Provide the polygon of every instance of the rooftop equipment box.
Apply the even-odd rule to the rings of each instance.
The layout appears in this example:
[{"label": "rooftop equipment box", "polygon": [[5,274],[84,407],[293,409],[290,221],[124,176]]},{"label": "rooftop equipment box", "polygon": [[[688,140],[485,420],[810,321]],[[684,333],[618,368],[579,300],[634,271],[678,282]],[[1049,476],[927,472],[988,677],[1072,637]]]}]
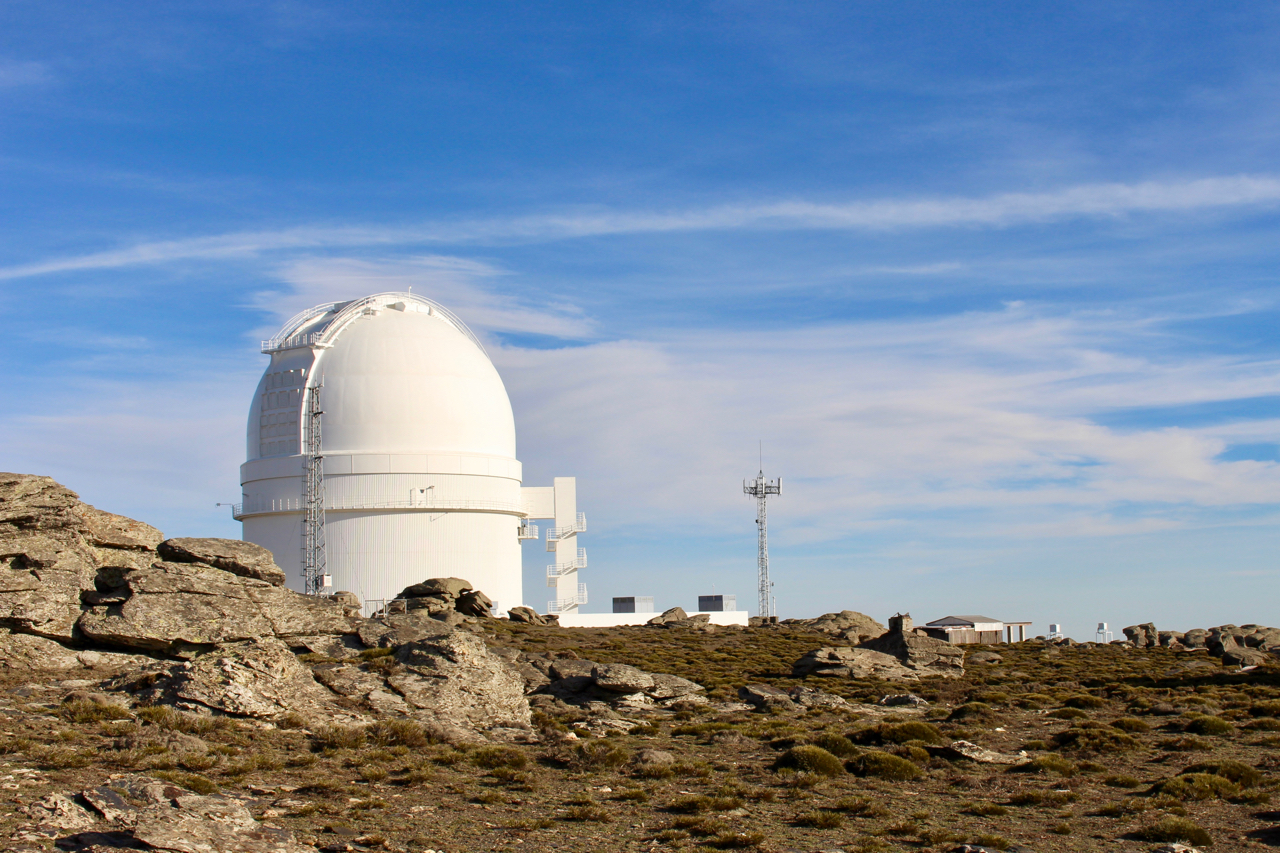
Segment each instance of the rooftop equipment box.
[{"label": "rooftop equipment box", "polygon": [[733,611],[737,610],[736,601],[736,595],[707,595],[698,597],[698,612],[714,612]]},{"label": "rooftop equipment box", "polygon": [[653,596],[638,596],[636,597],[613,597],[613,613],[649,613],[654,612]]}]

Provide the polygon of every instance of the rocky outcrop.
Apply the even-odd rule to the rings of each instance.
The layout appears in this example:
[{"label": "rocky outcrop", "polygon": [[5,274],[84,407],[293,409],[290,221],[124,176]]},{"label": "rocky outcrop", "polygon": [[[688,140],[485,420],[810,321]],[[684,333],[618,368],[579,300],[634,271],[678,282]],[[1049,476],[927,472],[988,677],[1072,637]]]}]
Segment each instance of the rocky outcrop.
[{"label": "rocky outcrop", "polygon": [[919,675],[938,675],[946,677],[960,677],[964,671],[964,650],[960,647],[939,639],[932,638],[913,628],[909,614],[900,614],[890,619],[889,630],[883,635],[863,643],[861,647],[883,652],[897,659],[903,666]]},{"label": "rocky outcrop", "polygon": [[841,697],[803,686],[795,686],[785,690],[759,683],[752,683],[739,688],[738,695],[743,702],[756,707],[759,710],[773,712],[797,712],[816,707],[841,707],[847,705],[846,700]]},{"label": "rocky outcrop", "polygon": [[414,709],[413,716],[444,729],[490,730],[496,728],[528,729],[530,722],[530,706],[525,698],[523,681],[516,672],[499,657],[489,652],[482,640],[472,634],[460,631],[406,643],[397,649],[394,657],[403,668],[387,677],[387,684]]},{"label": "rocky outcrop", "polygon": [[597,701],[616,707],[677,707],[683,704],[706,704],[705,688],[694,682],[671,674],[649,673],[634,667],[618,664],[604,664],[573,658],[559,658],[530,653],[518,653],[512,662],[523,675],[527,693],[534,695],[548,695],[572,705],[585,706]]},{"label": "rocky outcrop", "polygon": [[99,510],[81,502],[76,494],[47,477],[0,473],[0,625],[18,633],[33,634],[67,642],[76,639],[75,625],[81,614],[81,592],[92,592],[98,570],[106,566],[146,566],[156,559],[155,548],[164,537],[158,530],[140,522]]},{"label": "rocky outcrop", "polygon": [[342,710],[333,703],[333,694],[317,683],[312,674],[281,640],[268,637],[224,645],[191,661],[164,666],[152,672],[129,675],[117,680],[110,686],[133,693],[136,699],[147,704],[169,704],[184,710],[205,714],[209,713],[272,720],[293,712],[315,717],[343,716]]},{"label": "rocky outcrop", "polygon": [[166,853],[301,853],[314,849],[298,843],[290,831],[258,822],[241,800],[217,795],[202,796],[168,782],[145,776],[106,779],[101,786],[84,790],[74,797],[55,793],[20,809],[31,822],[17,827],[11,837],[12,843],[41,842],[40,849],[50,840],[55,840],[58,848],[66,850],[106,851],[117,850],[148,850]]},{"label": "rocky outcrop", "polygon": [[808,653],[793,665],[792,676],[799,678],[811,675],[819,677],[901,679],[917,678],[917,674],[903,665],[899,660],[891,655],[865,648],[835,647],[823,647]]},{"label": "rocky outcrop", "polygon": [[189,563],[206,565],[239,576],[265,581],[275,586],[283,586],[286,580],[285,573],[275,564],[273,555],[269,550],[253,543],[236,540],[209,538],[176,538],[163,541],[157,546],[157,551],[162,560],[174,563]]},{"label": "rocky outcrop", "polygon": [[1123,629],[1124,636],[1138,648],[1145,648],[1158,645],[1159,638],[1156,626],[1152,623],[1147,623],[1140,625],[1129,626]]},{"label": "rocky outcrop", "polygon": [[476,590],[469,581],[458,578],[433,578],[412,585],[401,591],[397,598],[404,600],[395,604],[406,611],[425,610],[438,618],[446,618],[442,615],[453,612],[472,617],[491,617],[492,601],[483,593]]},{"label": "rocky outcrop", "polygon": [[508,616],[511,622],[543,626],[559,626],[559,618],[555,615],[541,615],[531,608],[523,606],[519,606],[508,611]]},{"label": "rocky outcrop", "polygon": [[1161,647],[1176,651],[1205,649],[1213,656],[1220,657],[1226,665],[1251,666],[1280,662],[1280,629],[1255,624],[1237,625],[1222,625],[1207,629],[1193,629],[1184,633],[1173,631],[1158,631],[1152,622],[1123,628],[1123,632],[1131,646],[1140,649]]},{"label": "rocky outcrop", "polygon": [[201,564],[158,562],[147,568],[117,569],[111,566],[96,573],[94,593],[83,596],[88,604],[77,625],[82,636],[98,644],[169,654],[181,654],[222,644],[266,637],[283,638],[354,633],[357,629],[338,603],[305,595],[258,580]]},{"label": "rocky outcrop", "polygon": [[685,612],[685,607],[672,607],[661,612],[644,624],[653,625],[657,628],[673,628],[677,625],[707,625],[712,619],[709,613],[695,613],[691,616]]},{"label": "rocky outcrop", "polygon": [[15,671],[51,671],[84,668],[109,672],[142,666],[153,662],[150,657],[85,649],[69,648],[53,640],[35,635],[12,634],[0,628],[0,669]]},{"label": "rocky outcrop", "polygon": [[868,615],[851,610],[846,610],[836,613],[828,613],[812,619],[796,620],[786,620],[786,624],[809,628],[814,630],[837,635],[842,638],[859,642],[877,637],[885,633],[886,627]]}]

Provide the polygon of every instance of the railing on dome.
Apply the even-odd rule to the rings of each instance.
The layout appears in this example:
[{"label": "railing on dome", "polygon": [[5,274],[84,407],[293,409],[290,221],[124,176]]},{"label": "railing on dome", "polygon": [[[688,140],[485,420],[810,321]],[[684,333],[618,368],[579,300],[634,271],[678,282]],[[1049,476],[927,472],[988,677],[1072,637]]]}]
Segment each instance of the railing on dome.
[{"label": "railing on dome", "polygon": [[561,613],[580,605],[588,604],[587,588],[586,584],[579,583],[577,595],[562,599],[548,601],[548,613]]},{"label": "railing on dome", "polygon": [[[446,500],[434,499],[429,503],[418,501],[376,501],[335,499],[331,498],[325,502],[325,511],[345,511],[395,509],[409,509],[428,512],[451,511],[493,512],[524,517],[527,512],[522,504],[497,501],[471,500]],[[301,512],[304,508],[302,499],[297,498],[286,499],[258,500],[232,505],[232,517],[239,520],[246,516],[282,512]]]},{"label": "railing on dome", "polygon": [[[311,308],[290,319],[276,336],[261,343],[261,352],[270,353],[297,347],[322,345],[332,340],[345,325],[347,320],[352,319],[371,307],[383,307],[396,302],[407,301],[427,306],[429,315],[438,315],[463,334],[487,356],[487,352],[478,338],[457,315],[431,299],[410,293],[386,292],[345,303],[329,303]],[[311,319],[336,309],[335,317],[320,331],[309,333],[296,333],[297,329]]]}]

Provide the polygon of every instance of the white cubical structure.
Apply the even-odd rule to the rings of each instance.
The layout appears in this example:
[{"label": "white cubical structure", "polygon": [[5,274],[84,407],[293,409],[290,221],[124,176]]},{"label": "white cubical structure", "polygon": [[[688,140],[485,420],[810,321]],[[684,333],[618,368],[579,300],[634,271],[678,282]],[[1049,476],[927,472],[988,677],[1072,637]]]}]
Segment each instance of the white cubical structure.
[{"label": "white cubical structure", "polygon": [[[306,566],[324,574],[311,579],[320,592],[351,591],[372,612],[407,586],[432,577],[461,577],[494,600],[498,614],[523,603],[521,540],[539,536],[529,518],[554,519],[547,546],[555,555],[547,583],[557,588],[551,609],[572,613],[587,596],[576,570],[585,566],[585,553],[576,547],[585,519],[577,511],[574,478],[556,478],[552,487],[522,489],[512,409],[502,380],[477,338],[457,317],[429,299],[407,293],[383,293],[353,301],[321,305],[293,317],[261,350],[272,357],[249,408],[247,461],[241,466],[242,500],[233,513],[243,524],[243,538],[270,549],[295,590],[308,591]],[[307,523],[307,506],[318,512],[319,526]],[[308,488],[307,467],[320,472]],[[309,542],[308,531],[318,535],[322,546]]]}]

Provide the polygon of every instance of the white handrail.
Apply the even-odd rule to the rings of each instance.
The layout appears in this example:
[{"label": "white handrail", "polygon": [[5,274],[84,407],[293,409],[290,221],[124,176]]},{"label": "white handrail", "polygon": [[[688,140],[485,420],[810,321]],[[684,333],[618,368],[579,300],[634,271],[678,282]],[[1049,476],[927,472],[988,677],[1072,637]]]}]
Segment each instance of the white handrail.
[{"label": "white handrail", "polygon": [[[526,513],[522,504],[498,501],[468,500],[447,500],[432,498],[429,504],[412,501],[379,501],[332,499],[326,502],[325,511],[351,511],[385,509],[407,509],[425,512],[455,511],[494,512],[525,517]],[[301,512],[304,504],[300,498],[285,499],[263,499],[232,505],[232,514],[237,520],[245,516],[283,512]],[[532,538],[538,537],[536,531]]]},{"label": "white handrail", "polygon": [[585,512],[578,512],[576,521],[574,524],[562,527],[554,527],[548,528],[547,535],[548,542],[562,539],[580,532],[585,532],[587,528]]},{"label": "white handrail", "polygon": [[579,547],[576,559],[570,561],[547,566],[547,574],[548,578],[553,578],[562,576],[572,571],[587,568],[587,563],[586,550]]}]

